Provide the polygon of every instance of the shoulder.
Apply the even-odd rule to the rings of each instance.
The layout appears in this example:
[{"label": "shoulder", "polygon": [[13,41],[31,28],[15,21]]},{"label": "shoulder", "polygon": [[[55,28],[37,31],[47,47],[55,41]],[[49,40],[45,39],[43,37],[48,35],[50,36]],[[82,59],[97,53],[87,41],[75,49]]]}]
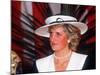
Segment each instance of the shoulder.
[{"label": "shoulder", "polygon": [[72,55],[73,57],[81,59],[86,59],[88,55],[75,52],[73,52]]},{"label": "shoulder", "polygon": [[70,67],[69,70],[81,70],[87,57],[87,55],[74,52],[72,52],[72,55],[70,59],[70,65],[69,63]]},{"label": "shoulder", "polygon": [[44,72],[48,71],[49,68],[51,63],[52,63],[53,55],[54,54],[50,55],[46,57],[36,60],[36,65],[39,72]]},{"label": "shoulder", "polygon": [[90,52],[92,53],[89,53],[87,58],[84,64],[83,70],[90,69],[96,69],[96,59],[95,52]]},{"label": "shoulder", "polygon": [[[42,58],[41,58],[37,60],[36,59],[36,63],[37,67],[40,67],[45,66],[49,64],[53,58],[53,54],[46,57]],[[42,65],[41,66],[41,64],[42,64]]]},{"label": "shoulder", "polygon": [[50,60],[52,58],[53,54],[46,57],[42,58],[41,58],[37,60],[36,59],[36,63],[43,63]]},{"label": "shoulder", "polygon": [[72,60],[76,60],[73,62],[80,62],[81,65],[84,64],[88,56],[88,55],[75,52],[73,52],[72,55]]}]

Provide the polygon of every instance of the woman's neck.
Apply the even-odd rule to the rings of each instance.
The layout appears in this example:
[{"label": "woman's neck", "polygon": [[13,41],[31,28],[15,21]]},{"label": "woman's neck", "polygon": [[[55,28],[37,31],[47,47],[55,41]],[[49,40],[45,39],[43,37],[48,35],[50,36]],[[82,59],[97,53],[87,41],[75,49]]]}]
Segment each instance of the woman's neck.
[{"label": "woman's neck", "polygon": [[57,51],[54,52],[55,58],[59,58],[57,59],[62,58],[66,58],[71,54],[71,50],[67,48],[65,48],[65,49]]}]

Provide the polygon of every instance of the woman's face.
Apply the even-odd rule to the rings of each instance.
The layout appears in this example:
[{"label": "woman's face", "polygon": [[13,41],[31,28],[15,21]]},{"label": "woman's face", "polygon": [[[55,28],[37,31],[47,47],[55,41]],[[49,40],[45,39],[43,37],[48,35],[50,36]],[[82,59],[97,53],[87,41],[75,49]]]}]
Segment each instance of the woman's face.
[{"label": "woman's face", "polygon": [[50,32],[50,44],[53,50],[56,51],[62,50],[66,48],[67,46],[68,48],[68,39],[67,35],[64,31],[63,27],[59,26],[61,27],[55,27],[51,28],[49,32]]}]

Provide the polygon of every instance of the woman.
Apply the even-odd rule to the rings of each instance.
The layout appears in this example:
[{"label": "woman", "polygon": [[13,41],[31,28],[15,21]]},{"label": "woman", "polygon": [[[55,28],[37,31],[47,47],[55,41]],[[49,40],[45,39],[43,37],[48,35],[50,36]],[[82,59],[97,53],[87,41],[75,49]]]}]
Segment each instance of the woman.
[{"label": "woman", "polygon": [[43,58],[39,59],[36,61],[36,65],[38,69],[39,72],[46,72],[57,71],[74,70],[81,70],[87,57],[87,55],[81,54],[75,52],[77,49],[77,47],[79,43],[80,39],[80,35],[85,33],[86,32],[88,28],[86,24],[79,22],[77,22],[77,19],[73,17],[69,16],[59,15],[55,15],[57,16],[52,16],[47,18],[45,21],[47,25],[45,25],[39,28],[35,31],[36,34],[41,36],[49,38],[51,47],[54,52],[53,54]]}]

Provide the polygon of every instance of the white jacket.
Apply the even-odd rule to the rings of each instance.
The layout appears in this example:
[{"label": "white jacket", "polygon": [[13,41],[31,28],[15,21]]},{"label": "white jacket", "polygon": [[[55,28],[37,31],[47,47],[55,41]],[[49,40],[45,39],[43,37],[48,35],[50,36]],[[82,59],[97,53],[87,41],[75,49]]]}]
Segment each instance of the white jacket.
[{"label": "white jacket", "polygon": [[[39,59],[36,61],[36,65],[39,72],[51,72],[55,71],[54,60],[54,54],[53,54],[51,55],[50,55],[46,57]],[[81,70],[83,66],[86,59],[87,55],[81,54],[74,52],[72,52],[72,54],[67,68],[65,69],[68,70]]]}]

